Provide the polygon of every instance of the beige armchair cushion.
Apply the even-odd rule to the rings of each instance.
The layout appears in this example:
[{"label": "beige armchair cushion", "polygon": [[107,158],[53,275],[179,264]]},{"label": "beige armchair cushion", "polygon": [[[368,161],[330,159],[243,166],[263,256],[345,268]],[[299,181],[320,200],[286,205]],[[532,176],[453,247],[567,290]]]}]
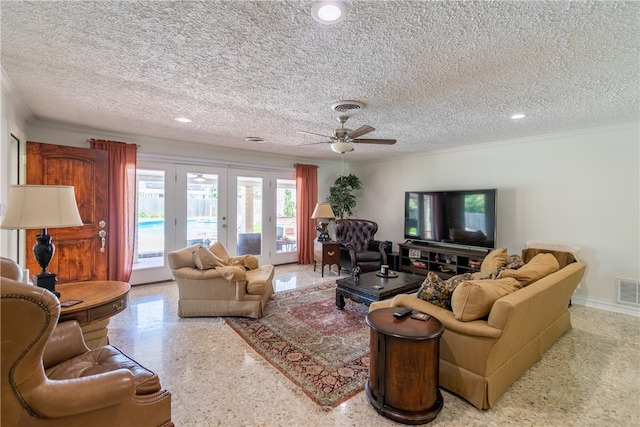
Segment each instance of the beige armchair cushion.
[{"label": "beige armchair cushion", "polygon": [[218,242],[212,244],[209,249],[214,255],[222,261],[224,265],[230,265],[229,262],[230,257],[225,247],[222,243]]},{"label": "beige armchair cushion", "polygon": [[244,268],[236,266],[220,266],[216,267],[216,271],[218,271],[223,278],[229,281],[242,281],[246,280],[246,272]]},{"label": "beige armchair cushion", "polygon": [[206,270],[211,269],[217,267],[221,267],[226,265],[222,260],[208,249],[204,247],[200,246],[193,251],[193,257],[194,265],[200,270]]}]

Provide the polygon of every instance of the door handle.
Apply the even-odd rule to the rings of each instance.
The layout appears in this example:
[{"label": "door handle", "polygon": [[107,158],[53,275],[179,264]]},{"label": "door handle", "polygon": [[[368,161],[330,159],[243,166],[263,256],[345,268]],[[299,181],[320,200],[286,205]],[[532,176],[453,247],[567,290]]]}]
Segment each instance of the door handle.
[{"label": "door handle", "polygon": [[105,252],[106,237],[106,233],[107,234],[105,230],[100,230],[98,234],[101,239],[101,245],[100,252]]}]

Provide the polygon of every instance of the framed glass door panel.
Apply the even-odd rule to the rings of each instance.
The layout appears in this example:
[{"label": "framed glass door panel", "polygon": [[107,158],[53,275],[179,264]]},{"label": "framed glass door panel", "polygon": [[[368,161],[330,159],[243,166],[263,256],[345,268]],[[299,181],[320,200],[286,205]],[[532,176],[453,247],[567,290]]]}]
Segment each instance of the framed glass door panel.
[{"label": "framed glass door panel", "polygon": [[256,256],[261,264],[280,264],[297,262],[297,232],[295,176],[293,172],[267,172],[229,169],[229,190],[231,195],[231,186],[235,183],[236,203],[229,202],[229,229],[236,233],[229,233],[229,252],[233,248],[237,255],[250,254]]},{"label": "framed glass door panel", "polygon": [[171,202],[175,196],[175,167],[170,164],[139,161],[136,173],[137,203],[134,262],[132,275],[130,280],[131,284],[149,283],[172,279],[171,273],[166,262],[166,253],[173,248],[173,237],[175,233],[175,224],[173,220],[175,213],[175,204]]},{"label": "framed glass door panel", "polygon": [[249,254],[258,257],[263,256],[263,228],[265,223],[264,212],[264,177],[258,176],[253,176],[254,174],[243,173],[235,175],[236,189],[236,207],[235,211],[236,225],[236,255],[245,255]]},{"label": "framed glass door panel", "polygon": [[275,254],[293,253],[297,253],[297,229],[296,206],[296,183],[295,179],[276,178],[276,239]]},{"label": "framed glass door panel", "polygon": [[176,243],[181,247],[202,244],[207,247],[218,241],[227,246],[227,231],[228,227],[227,214],[227,174],[226,169],[203,166],[185,165],[178,165],[176,182],[178,187],[176,205],[182,207],[176,217]]}]

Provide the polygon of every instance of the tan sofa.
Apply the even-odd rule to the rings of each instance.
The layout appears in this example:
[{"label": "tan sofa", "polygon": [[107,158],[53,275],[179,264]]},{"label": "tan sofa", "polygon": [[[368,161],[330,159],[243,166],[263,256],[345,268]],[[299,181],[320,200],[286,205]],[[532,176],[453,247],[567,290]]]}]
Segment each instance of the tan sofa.
[{"label": "tan sofa", "polygon": [[497,299],[490,308],[489,314],[481,319],[469,321],[458,321],[453,312],[417,298],[417,293],[399,295],[391,299],[371,304],[370,311],[387,306],[409,307],[429,314],[441,321],[446,329],[440,340],[439,386],[463,397],[479,409],[491,408],[507,389],[531,366],[540,360],[544,352],[551,347],[558,338],[572,327],[568,305],[571,297],[584,275],[586,266],[579,262],[574,262],[549,275]]},{"label": "tan sofa", "polygon": [[[178,316],[183,317],[220,316],[240,316],[258,318],[263,317],[263,310],[274,291],[272,283],[274,272],[274,265],[259,266],[255,257],[248,255],[237,257],[229,257],[222,245],[216,244],[209,250],[198,244],[168,253],[168,262],[179,289]],[[209,259],[209,255],[205,251],[211,252],[219,257]],[[202,261],[196,257],[199,252],[202,256]]]}]

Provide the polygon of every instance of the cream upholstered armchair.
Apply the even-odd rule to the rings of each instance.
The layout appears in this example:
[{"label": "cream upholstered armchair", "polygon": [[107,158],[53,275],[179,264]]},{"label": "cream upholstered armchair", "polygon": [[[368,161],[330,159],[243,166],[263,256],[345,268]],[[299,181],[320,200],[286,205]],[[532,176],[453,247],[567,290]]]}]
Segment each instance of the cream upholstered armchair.
[{"label": "cream upholstered armchair", "polygon": [[272,282],[274,271],[274,265],[259,265],[257,258],[251,255],[230,257],[222,243],[214,243],[209,249],[198,244],[168,253],[168,261],[178,287],[179,295],[178,316],[183,317],[214,316],[242,316],[254,318],[262,317],[264,308],[274,292]]},{"label": "cream upholstered armchair", "polygon": [[8,426],[63,426],[67,427],[92,426],[173,426],[171,419],[171,394],[162,388],[156,374],[143,367],[113,346],[105,346],[90,351],[85,344],[77,321],[58,322],[60,307],[58,299],[44,288],[20,283],[2,276],[0,280],[1,350],[1,407],[0,424]]}]

